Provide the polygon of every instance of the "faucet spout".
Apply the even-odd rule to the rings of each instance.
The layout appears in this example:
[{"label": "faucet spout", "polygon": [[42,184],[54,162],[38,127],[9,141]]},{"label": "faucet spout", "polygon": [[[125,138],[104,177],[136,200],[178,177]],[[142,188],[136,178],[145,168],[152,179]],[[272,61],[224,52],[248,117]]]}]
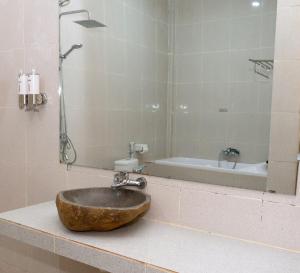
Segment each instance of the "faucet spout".
[{"label": "faucet spout", "polygon": [[125,172],[120,172],[116,174],[115,174],[112,186],[110,188],[117,189],[124,187],[136,187],[140,189],[144,189],[145,188],[147,184],[147,180],[143,177],[140,177],[135,180],[131,180],[129,177],[129,173]]},{"label": "faucet spout", "polygon": [[233,158],[234,164],[232,168],[233,169],[235,169],[237,164],[237,162],[240,156],[240,151],[238,149],[229,147],[231,148],[226,148],[226,149],[221,151],[219,155],[218,161],[218,165],[219,169],[221,167],[221,163],[222,159],[226,158],[228,160],[232,160]]}]

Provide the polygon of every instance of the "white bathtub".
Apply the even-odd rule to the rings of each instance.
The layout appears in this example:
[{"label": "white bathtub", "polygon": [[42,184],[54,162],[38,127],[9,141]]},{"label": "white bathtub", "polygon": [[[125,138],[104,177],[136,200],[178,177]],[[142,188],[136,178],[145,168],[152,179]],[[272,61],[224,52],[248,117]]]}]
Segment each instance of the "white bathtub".
[{"label": "white bathtub", "polygon": [[225,173],[244,175],[248,175],[260,177],[267,177],[267,164],[263,162],[263,163],[250,164],[244,163],[237,163],[236,168],[232,169],[234,163],[226,161],[221,161],[221,167],[218,167],[218,161],[216,160],[198,159],[194,158],[176,157],[164,159],[159,160],[155,160],[153,163],[160,165],[170,166],[183,167],[202,170],[206,170]]}]

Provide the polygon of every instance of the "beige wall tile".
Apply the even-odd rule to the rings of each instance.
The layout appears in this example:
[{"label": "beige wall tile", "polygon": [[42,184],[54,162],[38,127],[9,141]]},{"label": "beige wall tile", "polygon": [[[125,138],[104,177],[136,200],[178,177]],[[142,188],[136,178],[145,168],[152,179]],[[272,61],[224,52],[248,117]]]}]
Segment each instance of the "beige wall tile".
[{"label": "beige wall tile", "polygon": [[[0,236],[0,261],[9,264],[15,264],[16,262],[17,253],[20,252],[21,248],[20,246],[15,243],[15,240],[9,238],[4,236]],[[16,249],[16,246],[18,246],[18,249]]]},{"label": "beige wall tile", "polygon": [[[46,166],[53,167],[57,168],[59,161],[59,139],[58,135],[59,127],[59,108],[51,108],[47,109],[41,109],[38,114],[34,113],[27,113],[26,117],[27,119],[27,147],[28,151],[27,156],[28,164],[34,166]],[[58,147],[56,148],[49,148],[51,147]]]},{"label": "beige wall tile", "polygon": [[26,169],[24,164],[15,165],[11,165],[5,164],[0,163],[0,185],[1,189],[0,194],[0,210],[1,212],[19,208],[19,207],[23,207],[26,205],[27,195],[26,186],[28,178]]},{"label": "beige wall tile", "polygon": [[0,261],[0,272],[3,273],[24,273],[28,272],[19,268],[14,265],[6,264],[8,263],[4,262]]},{"label": "beige wall tile", "polygon": [[21,71],[19,70],[24,69],[24,49],[16,49],[18,50],[0,51],[0,69],[2,76],[5,80],[1,80],[1,88],[0,107],[9,106],[13,107],[17,107],[16,102],[17,86],[16,75]]},{"label": "beige wall tile", "polygon": [[[32,252],[32,247],[29,246],[12,239],[2,236],[0,238],[1,245],[0,248],[0,261],[10,265],[12,265],[20,269],[28,271],[29,270],[32,256],[31,254]],[[1,269],[0,272],[2,273]],[[7,272],[2,272],[5,273]]]},{"label": "beige wall tile", "polygon": [[267,190],[275,191],[282,194],[289,194],[294,195],[296,191],[297,175],[297,169],[298,167],[296,162],[282,162],[270,161],[269,164],[268,177],[267,186]]},{"label": "beige wall tile", "polygon": [[26,117],[23,112],[16,108],[0,108],[0,131],[5,133],[1,134],[0,145],[1,155],[0,162],[7,164],[17,164],[24,165],[26,157],[26,138],[25,140],[26,132]]},{"label": "beige wall tile", "polygon": [[63,257],[59,257],[60,271],[61,269],[60,273],[102,273],[108,273],[108,272],[100,270],[96,268],[80,263]]},{"label": "beige wall tile", "polygon": [[293,60],[300,58],[299,46],[300,48],[300,31],[298,27],[300,23],[300,6],[295,6],[293,7],[282,7],[278,9],[277,16],[277,25],[275,47],[275,59],[280,60]]},{"label": "beige wall tile", "polygon": [[298,6],[300,5],[300,1],[298,0],[278,0],[278,5],[279,7],[294,6]]},{"label": "beige wall tile", "polygon": [[276,61],[275,65],[274,76],[274,82],[272,104],[272,111],[277,112],[299,112],[300,104],[300,95],[299,91],[300,81],[299,75],[300,67],[300,61],[296,61]]},{"label": "beige wall tile", "polygon": [[270,147],[270,152],[269,157],[271,161],[277,161],[296,162],[297,156],[299,150],[298,146],[299,146],[299,113],[274,112],[272,113],[271,124]]},{"label": "beige wall tile", "polygon": [[246,238],[254,240],[257,239],[262,228],[261,224],[260,213],[262,201],[259,199],[250,199],[235,197],[231,195],[225,195],[221,194],[187,190],[183,189],[181,197],[180,216],[180,222],[181,224],[213,232],[220,233],[242,238]]},{"label": "beige wall tile", "polygon": [[214,185],[216,184],[207,184],[195,182],[182,181],[181,184],[182,190],[184,189],[193,191],[193,190],[201,192],[199,193],[205,192],[215,194],[220,193],[218,194],[233,196],[233,197],[252,199],[262,199],[264,194],[262,191],[258,191],[239,188],[233,187]]},{"label": "beige wall tile", "polygon": [[300,207],[292,205],[285,204],[273,202],[264,202],[262,208],[262,222],[264,227],[261,240],[265,242],[273,245],[275,241],[276,244],[289,249],[299,250],[300,248],[299,242],[300,242],[299,222],[300,216]]},{"label": "beige wall tile", "polygon": [[[11,49],[22,48],[24,44],[23,37],[24,37],[23,33],[24,19],[23,13],[24,3],[22,0],[15,1],[1,1],[0,6],[1,13],[0,26],[0,33],[3,38],[1,41],[0,50],[6,50]],[[12,17],[18,19],[11,22]],[[10,24],[7,23],[10,22]]]},{"label": "beige wall tile", "polygon": [[147,193],[151,195],[151,205],[150,210],[147,214],[146,217],[163,221],[175,223],[178,222],[179,218],[180,196],[180,188],[176,187],[162,185],[158,184],[148,183],[146,190]]},{"label": "beige wall tile", "polygon": [[60,273],[59,264],[59,258],[58,256],[54,254],[37,248],[33,248],[32,251],[32,259],[31,257],[29,272],[34,272],[53,273]]},{"label": "beige wall tile", "polygon": [[24,4],[24,32],[25,44],[28,45],[39,46],[43,45],[43,46],[51,44],[57,44],[58,26],[58,6],[56,1],[46,0],[42,1],[36,0],[28,0]]},{"label": "beige wall tile", "polygon": [[111,177],[105,177],[101,176],[98,174],[91,174],[83,172],[75,171],[71,171],[67,172],[67,188],[70,189],[80,188],[93,187],[110,187],[112,184],[113,178]]},{"label": "beige wall tile", "polygon": [[54,200],[58,192],[62,190],[66,189],[66,177],[65,166],[61,165],[59,168],[49,167],[31,166],[28,171],[28,204],[34,204],[42,202]]}]

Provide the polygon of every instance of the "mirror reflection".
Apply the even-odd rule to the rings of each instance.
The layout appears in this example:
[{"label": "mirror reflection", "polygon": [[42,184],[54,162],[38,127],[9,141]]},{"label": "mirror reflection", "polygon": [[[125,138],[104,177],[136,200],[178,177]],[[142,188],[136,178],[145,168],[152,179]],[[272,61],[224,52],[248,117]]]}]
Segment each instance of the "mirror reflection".
[{"label": "mirror reflection", "polygon": [[141,1],[119,0],[76,0],[60,1],[60,94],[61,104],[60,127],[60,159],[62,163],[121,171],[136,172],[158,176],[258,190],[266,190],[271,106],[272,98],[272,82],[277,0],[147,0]]}]

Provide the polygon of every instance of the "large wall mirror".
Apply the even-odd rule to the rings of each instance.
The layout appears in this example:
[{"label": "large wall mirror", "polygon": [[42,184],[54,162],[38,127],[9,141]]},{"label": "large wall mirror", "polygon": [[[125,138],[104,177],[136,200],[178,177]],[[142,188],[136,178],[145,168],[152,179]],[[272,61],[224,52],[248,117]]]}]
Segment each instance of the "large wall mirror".
[{"label": "large wall mirror", "polygon": [[139,172],[150,175],[265,191],[267,186],[273,75],[277,0],[88,0],[60,0],[60,67],[61,83],[60,92],[61,104],[60,127],[60,158],[62,163],[120,171]]}]

